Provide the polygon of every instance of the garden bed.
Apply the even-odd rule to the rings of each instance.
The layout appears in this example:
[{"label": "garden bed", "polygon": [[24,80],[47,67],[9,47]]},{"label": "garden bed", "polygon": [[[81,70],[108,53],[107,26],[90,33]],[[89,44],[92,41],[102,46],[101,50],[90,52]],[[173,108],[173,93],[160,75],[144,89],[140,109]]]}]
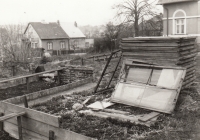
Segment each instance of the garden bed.
[{"label": "garden bed", "polygon": [[[156,131],[159,128],[157,123],[149,127],[131,122],[129,121],[122,121],[115,119],[108,117],[110,118],[105,118],[97,117],[89,115],[86,115],[82,113],[79,113],[79,111],[73,110],[73,105],[78,103],[81,104],[87,99],[92,96],[92,97],[82,109],[87,110],[86,106],[96,101],[101,101],[110,97],[111,96],[111,92],[102,92],[96,95],[93,95],[92,91],[84,91],[80,93],[74,93],[71,95],[65,96],[58,96],[51,99],[44,103],[38,104],[31,107],[33,109],[57,116],[61,116],[62,120],[61,125],[60,127],[89,137],[96,138],[99,140],[103,140],[108,139],[108,140],[115,139],[132,139],[133,137],[134,136],[139,135],[143,135],[145,131],[146,132],[150,132],[154,130]],[[108,108],[124,111],[130,112],[131,114],[138,115],[145,114],[151,112],[151,111],[133,107],[120,104],[116,104]]]}]

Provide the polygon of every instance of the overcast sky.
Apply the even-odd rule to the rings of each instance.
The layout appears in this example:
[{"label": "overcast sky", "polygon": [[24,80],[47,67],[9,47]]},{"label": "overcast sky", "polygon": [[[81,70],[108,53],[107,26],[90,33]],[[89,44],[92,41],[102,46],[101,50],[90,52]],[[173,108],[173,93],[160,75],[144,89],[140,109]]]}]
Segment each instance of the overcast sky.
[{"label": "overcast sky", "polygon": [[[48,22],[57,22],[55,21],[59,20],[62,22],[72,22],[76,21],[79,25],[100,25],[104,24],[104,25],[110,21],[112,21],[115,14],[115,10],[112,9],[112,5],[122,2],[124,0],[0,0],[0,23],[1,25],[8,24],[16,24],[20,23],[25,24],[29,22],[34,22],[38,21],[39,22],[43,20],[47,21]],[[159,6],[159,8],[162,13],[162,10]]]}]

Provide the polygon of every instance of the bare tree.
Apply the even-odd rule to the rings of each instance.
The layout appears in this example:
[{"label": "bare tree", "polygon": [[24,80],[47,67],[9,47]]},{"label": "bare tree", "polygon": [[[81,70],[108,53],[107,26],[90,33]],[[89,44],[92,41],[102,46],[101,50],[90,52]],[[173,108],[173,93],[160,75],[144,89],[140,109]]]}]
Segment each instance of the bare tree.
[{"label": "bare tree", "polygon": [[157,1],[155,0],[124,0],[123,3],[119,4],[114,6],[114,9],[118,9],[117,10],[116,18],[120,18],[121,19],[123,23],[134,23],[134,28],[135,36],[138,36],[139,34],[139,26],[138,26],[141,21],[142,18],[149,18],[157,14],[154,4]]},{"label": "bare tree", "polygon": [[[3,59],[4,67],[8,67],[6,68],[13,67],[14,70],[17,66],[21,66],[25,68],[28,68],[28,63],[32,61],[33,57],[34,57],[36,52],[35,50],[31,48],[31,43],[29,39],[24,37],[23,33],[24,29],[24,26],[22,25],[7,25],[0,28],[0,47],[3,53]],[[16,72],[12,72],[14,73]],[[12,74],[14,75],[16,74]]]}]

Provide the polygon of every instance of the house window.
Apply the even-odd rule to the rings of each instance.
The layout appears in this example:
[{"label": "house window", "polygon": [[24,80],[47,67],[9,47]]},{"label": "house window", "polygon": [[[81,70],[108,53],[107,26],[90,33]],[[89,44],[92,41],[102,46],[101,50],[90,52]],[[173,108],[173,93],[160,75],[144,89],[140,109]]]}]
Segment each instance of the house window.
[{"label": "house window", "polygon": [[175,28],[175,33],[178,34],[184,34],[185,32],[184,28],[185,30],[185,19],[176,19],[175,22],[176,25],[175,26],[176,30]]},{"label": "house window", "polygon": [[173,33],[176,34],[186,34],[186,15],[185,11],[181,10],[178,10],[174,12],[173,17]]},{"label": "house window", "polygon": [[52,42],[48,42],[47,45],[47,50],[53,50],[53,43]]},{"label": "house window", "polygon": [[63,41],[61,42],[60,43],[60,48],[63,49],[65,48],[65,42]]}]

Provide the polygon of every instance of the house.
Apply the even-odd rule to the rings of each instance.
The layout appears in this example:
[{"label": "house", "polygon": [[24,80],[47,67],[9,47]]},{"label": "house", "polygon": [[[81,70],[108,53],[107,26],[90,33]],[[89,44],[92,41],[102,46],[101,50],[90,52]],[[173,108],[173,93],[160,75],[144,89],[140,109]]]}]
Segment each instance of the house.
[{"label": "house", "polygon": [[58,23],[60,26],[65,32],[68,35],[69,39],[69,49],[72,50],[78,50],[85,49],[85,39],[86,37],[81,31],[78,27],[77,23],[75,21],[75,23],[59,22],[58,20]]},{"label": "house", "polygon": [[46,51],[52,54],[56,51],[56,53],[61,51],[62,50],[69,50],[69,37],[61,27],[55,22],[50,23],[42,22],[30,22],[27,26],[24,32],[25,36],[30,39],[31,43],[31,48],[44,48],[45,50]]},{"label": "house", "polygon": [[159,0],[158,4],[163,5],[164,16],[163,17],[163,35],[166,36],[182,36],[186,35],[193,36],[197,36],[197,42],[200,47],[200,0]]}]

